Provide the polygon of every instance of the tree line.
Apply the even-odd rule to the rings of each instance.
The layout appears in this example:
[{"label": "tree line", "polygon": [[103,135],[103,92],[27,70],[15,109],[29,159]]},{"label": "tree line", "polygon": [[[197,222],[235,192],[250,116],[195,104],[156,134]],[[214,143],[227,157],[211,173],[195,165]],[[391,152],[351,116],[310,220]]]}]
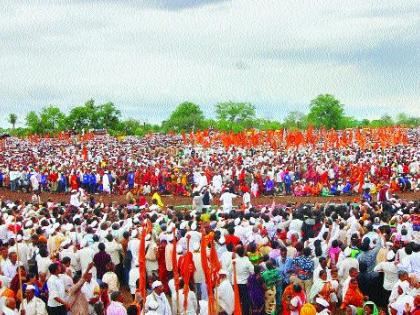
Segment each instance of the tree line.
[{"label": "tree line", "polygon": [[396,125],[415,127],[420,126],[420,117],[413,117],[403,113],[399,114],[394,118],[388,115],[384,115],[379,119],[371,120],[365,119],[361,120],[345,115],[344,107],[342,103],[332,95],[326,94],[318,96],[311,101],[308,114],[297,111],[289,112],[283,121],[270,120],[257,117],[256,108],[251,103],[241,102],[223,102],[215,105],[216,119],[206,118],[200,106],[191,102],[184,102],[178,105],[168,118],[158,125],[144,123],[132,118],[124,120],[121,117],[121,111],[111,102],[97,105],[93,99],[87,101],[84,105],[72,107],[67,115],[61,111],[59,107],[51,105],[43,108],[38,112],[32,111],[25,116],[25,127],[15,128],[19,117],[14,113],[9,114],[8,120],[11,125],[10,129],[3,129],[2,132],[8,132],[14,135],[23,136],[31,134],[56,134],[60,132],[72,130],[78,132],[96,129],[106,129],[111,135],[133,135],[142,136],[151,132],[188,132],[192,130],[199,130],[212,128],[217,130],[239,132],[251,128],[263,130],[274,130],[282,128],[293,129],[306,129],[309,125],[318,128],[323,127],[327,129],[341,129],[359,127],[382,127]]}]

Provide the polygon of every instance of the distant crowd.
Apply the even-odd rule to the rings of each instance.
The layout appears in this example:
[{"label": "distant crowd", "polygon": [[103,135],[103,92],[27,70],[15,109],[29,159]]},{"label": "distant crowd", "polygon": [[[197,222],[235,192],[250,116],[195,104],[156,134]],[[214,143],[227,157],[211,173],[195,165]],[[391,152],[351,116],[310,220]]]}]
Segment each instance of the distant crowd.
[{"label": "distant crowd", "polygon": [[380,191],[382,200],[386,191],[392,194],[407,191],[416,191],[420,189],[420,169],[419,130],[413,129],[408,132],[408,142],[403,145],[396,145],[384,149],[360,148],[356,142],[346,147],[325,149],[322,145],[316,146],[304,145],[291,149],[280,147],[275,150],[264,145],[248,148],[233,146],[226,148],[221,142],[205,148],[199,145],[185,145],[181,136],[173,135],[151,135],[145,138],[129,137],[119,139],[107,136],[98,136],[83,142],[72,139],[62,139],[46,138],[33,141],[26,139],[10,138],[3,140],[0,153],[0,187],[6,187],[13,191],[19,190],[37,192],[44,191],[62,193],[76,191],[80,188],[89,193],[122,194],[129,192],[135,196],[150,195],[156,192],[161,195],[190,196],[206,187],[213,194],[218,195],[227,189],[232,193],[239,195],[249,193],[251,197],[279,195],[312,196],[329,196],[363,194],[365,199],[369,200]]}]

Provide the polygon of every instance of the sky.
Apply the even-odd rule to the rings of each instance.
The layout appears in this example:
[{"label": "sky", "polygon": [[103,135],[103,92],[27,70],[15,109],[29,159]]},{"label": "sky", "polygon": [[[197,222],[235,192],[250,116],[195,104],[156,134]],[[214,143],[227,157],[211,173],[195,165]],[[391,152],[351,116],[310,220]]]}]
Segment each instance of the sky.
[{"label": "sky", "polygon": [[39,0],[17,1],[1,0],[0,8],[0,126],[6,126],[8,113],[17,113],[19,124],[23,126],[26,113],[53,104],[67,112],[72,106],[80,105],[92,97],[98,104],[112,100],[121,110],[123,117],[154,123],[167,119],[174,108],[184,100],[198,103],[208,117],[214,116],[214,104],[223,101],[241,101],[255,104],[258,117],[280,120],[290,111],[308,112],[310,101],[320,94],[331,93],[344,104],[346,113],[357,118],[378,118],[385,114],[395,115],[400,112],[420,116],[420,0],[339,0],[152,0],[92,0],[58,1]]}]

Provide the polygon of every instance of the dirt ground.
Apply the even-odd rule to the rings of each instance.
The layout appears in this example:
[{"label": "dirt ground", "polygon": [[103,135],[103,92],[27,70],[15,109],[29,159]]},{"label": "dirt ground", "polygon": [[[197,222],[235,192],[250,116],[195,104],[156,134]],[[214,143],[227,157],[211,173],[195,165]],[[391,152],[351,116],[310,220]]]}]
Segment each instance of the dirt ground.
[{"label": "dirt ground", "polygon": [[[252,205],[271,205],[274,197],[275,204],[298,203],[324,203],[328,202],[339,203],[359,200],[359,196],[356,195],[352,196],[322,197],[306,197],[284,196],[264,196],[252,199]],[[32,193],[14,192],[4,188],[0,188],[0,198],[3,199],[29,201],[31,200]],[[191,205],[192,200],[191,197],[169,196],[162,196],[162,201],[167,205],[179,206],[182,205]],[[55,193],[41,192],[41,201],[44,202],[49,199],[55,202],[69,202],[70,198],[70,194],[57,194]],[[124,195],[112,195],[96,194],[95,197],[96,201],[102,199],[104,203],[116,202],[120,204],[128,203]],[[420,192],[411,192],[409,193],[403,193],[397,194],[400,198],[408,200],[420,200]],[[241,202],[241,198],[234,199],[234,204],[237,205]],[[218,204],[218,198],[214,196],[214,204]],[[150,205],[151,203],[151,197],[148,195],[147,199]]]}]

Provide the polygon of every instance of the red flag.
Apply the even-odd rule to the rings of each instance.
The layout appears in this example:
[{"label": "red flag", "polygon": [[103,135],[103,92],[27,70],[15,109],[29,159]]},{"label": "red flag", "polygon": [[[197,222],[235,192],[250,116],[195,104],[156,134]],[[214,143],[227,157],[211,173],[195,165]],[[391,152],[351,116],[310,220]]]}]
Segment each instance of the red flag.
[{"label": "red flag", "polygon": [[236,265],[236,261],[234,260],[232,261],[233,267],[233,273],[234,291],[234,315],[241,315],[242,313],[241,307],[240,298],[239,288],[237,282]]},{"label": "red flag", "polygon": [[[208,314],[216,314],[215,306],[215,302],[213,292],[214,283],[213,280],[213,276],[215,271],[212,264],[209,265],[209,260],[207,256],[207,245],[212,242],[214,248],[214,243],[211,236],[206,236],[203,228],[202,234],[201,245],[201,261],[206,284],[208,293]],[[216,260],[217,258],[217,252],[216,254]]]},{"label": "red flag", "polygon": [[189,249],[190,236],[188,234],[187,239],[187,250],[186,254],[182,257],[182,261],[181,258],[179,264],[180,269],[180,273],[182,277],[184,280],[184,287],[183,291],[184,295],[184,311],[186,311],[188,304],[188,300],[189,286],[190,280],[193,275],[195,271],[195,268],[193,260],[193,256]]},{"label": "red flag", "polygon": [[86,161],[87,161],[88,157],[88,151],[86,146],[83,146],[82,152],[83,160]]},{"label": "red flag", "polygon": [[145,243],[146,229],[147,228],[143,227],[140,236],[139,255],[138,259],[139,265],[139,285],[138,290],[144,302],[146,299],[146,269],[145,248]]}]

